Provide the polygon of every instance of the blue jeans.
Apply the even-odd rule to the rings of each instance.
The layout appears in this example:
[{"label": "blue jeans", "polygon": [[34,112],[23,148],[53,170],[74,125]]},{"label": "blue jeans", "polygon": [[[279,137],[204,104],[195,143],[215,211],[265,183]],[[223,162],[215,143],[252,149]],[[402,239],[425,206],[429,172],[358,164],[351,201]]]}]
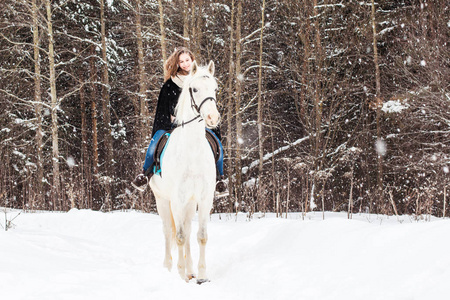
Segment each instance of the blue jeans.
[{"label": "blue jeans", "polygon": [[[144,174],[148,175],[154,171],[151,168],[154,162],[154,155],[158,141],[163,136],[166,131],[164,130],[158,130],[154,135],[151,140],[147,150],[143,167],[143,170]],[[220,151],[220,155],[218,160],[216,164],[216,166],[218,173],[222,176],[224,175],[223,168],[223,157],[224,155],[223,146],[221,142],[214,133],[214,132],[207,128],[205,129],[207,130],[215,136],[219,144]]]},{"label": "blue jeans", "polygon": [[147,150],[143,167],[143,173],[147,175],[153,173],[153,170],[149,168],[151,168],[154,162],[154,155],[158,141],[163,136],[166,131],[164,130],[158,130],[154,135],[151,140]]},{"label": "blue jeans", "polygon": [[223,165],[223,159],[224,155],[223,146],[220,140],[217,136],[211,129],[207,128],[206,129],[207,131],[213,134],[213,135],[216,139],[218,141],[220,154],[219,157],[218,161],[216,163],[216,167],[218,172],[220,176],[224,176]]}]

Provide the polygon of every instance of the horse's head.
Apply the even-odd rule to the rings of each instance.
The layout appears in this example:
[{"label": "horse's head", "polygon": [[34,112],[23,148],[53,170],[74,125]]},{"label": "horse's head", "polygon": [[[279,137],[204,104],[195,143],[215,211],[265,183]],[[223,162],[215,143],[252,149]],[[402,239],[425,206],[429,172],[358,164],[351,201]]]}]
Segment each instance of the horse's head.
[{"label": "horse's head", "polygon": [[[191,69],[190,76],[186,79],[182,94],[179,99],[179,107],[177,107],[177,119],[178,124],[187,122],[186,118],[187,114],[186,110],[198,115],[205,120],[207,127],[212,128],[216,127],[220,121],[220,115],[217,109],[216,95],[217,83],[214,77],[214,64],[211,60],[207,67],[199,67],[195,61],[194,61]],[[187,102],[183,105],[180,101],[190,101],[190,108],[189,110]],[[179,114],[185,115],[180,117]]]}]

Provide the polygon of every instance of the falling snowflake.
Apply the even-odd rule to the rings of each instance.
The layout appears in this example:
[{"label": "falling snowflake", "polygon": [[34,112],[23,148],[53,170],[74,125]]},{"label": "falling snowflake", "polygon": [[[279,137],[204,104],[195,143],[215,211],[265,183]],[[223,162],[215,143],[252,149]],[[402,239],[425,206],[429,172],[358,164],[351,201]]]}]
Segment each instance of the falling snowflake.
[{"label": "falling snowflake", "polygon": [[73,157],[69,156],[66,161],[67,164],[69,168],[71,168],[75,166],[76,165],[75,160]]},{"label": "falling snowflake", "polygon": [[387,149],[386,144],[383,140],[379,139],[377,139],[376,144],[376,150],[378,154],[378,155],[383,156],[386,154]]}]

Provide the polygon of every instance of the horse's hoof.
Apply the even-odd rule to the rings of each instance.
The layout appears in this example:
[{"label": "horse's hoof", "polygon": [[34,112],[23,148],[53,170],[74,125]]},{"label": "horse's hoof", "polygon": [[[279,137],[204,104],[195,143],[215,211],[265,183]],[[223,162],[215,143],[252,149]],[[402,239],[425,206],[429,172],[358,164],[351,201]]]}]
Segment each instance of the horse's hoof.
[{"label": "horse's hoof", "polygon": [[190,280],[196,278],[195,274],[189,274],[188,276],[187,274],[187,279]]},{"label": "horse's hoof", "polygon": [[164,267],[170,272],[172,268],[172,260],[165,260],[163,264]]},{"label": "horse's hoof", "polygon": [[211,281],[207,279],[197,279],[197,284],[202,285],[200,284],[206,283]]}]

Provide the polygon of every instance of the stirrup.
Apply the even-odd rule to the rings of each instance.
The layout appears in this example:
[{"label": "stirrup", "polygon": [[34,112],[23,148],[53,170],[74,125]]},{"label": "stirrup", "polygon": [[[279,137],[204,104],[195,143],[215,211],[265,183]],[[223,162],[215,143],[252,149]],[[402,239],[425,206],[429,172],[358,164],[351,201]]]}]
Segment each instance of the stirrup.
[{"label": "stirrup", "polygon": [[131,182],[131,185],[136,189],[142,192],[144,192],[146,189],[148,185],[149,179],[149,177],[144,174],[139,174],[135,179],[135,180]]},{"label": "stirrup", "polygon": [[223,177],[219,179],[219,180],[216,184],[215,194],[215,198],[218,199],[228,196],[229,196],[229,192],[227,183],[223,180]]}]

